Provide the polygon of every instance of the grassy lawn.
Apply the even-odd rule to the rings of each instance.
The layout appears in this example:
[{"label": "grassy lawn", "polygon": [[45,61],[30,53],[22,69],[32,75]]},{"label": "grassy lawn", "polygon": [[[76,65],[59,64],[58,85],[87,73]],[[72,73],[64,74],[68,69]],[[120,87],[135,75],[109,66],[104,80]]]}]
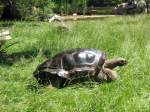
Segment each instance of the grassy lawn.
[{"label": "grassy lawn", "polygon": [[[72,31],[68,32],[58,33],[56,29],[56,23],[36,22],[0,22],[0,26],[6,26],[10,25],[11,34],[13,39],[7,44],[12,42],[19,41],[19,43],[9,48],[7,52],[11,55],[12,59],[7,60],[0,63],[0,112],[150,112],[150,40],[150,16],[136,16],[132,17],[118,17],[101,20],[70,22],[67,23]],[[100,84],[89,82],[83,85],[79,84],[66,87],[62,89],[54,89],[52,90],[45,87],[38,85],[32,76],[33,71],[34,71],[38,64],[53,56],[57,53],[67,49],[74,48],[80,48],[78,47],[91,48],[96,48],[102,50],[106,52],[109,58],[116,57],[125,57],[128,61],[128,65],[120,69],[117,70],[120,75],[120,79],[116,81],[110,83],[106,83]]]}]

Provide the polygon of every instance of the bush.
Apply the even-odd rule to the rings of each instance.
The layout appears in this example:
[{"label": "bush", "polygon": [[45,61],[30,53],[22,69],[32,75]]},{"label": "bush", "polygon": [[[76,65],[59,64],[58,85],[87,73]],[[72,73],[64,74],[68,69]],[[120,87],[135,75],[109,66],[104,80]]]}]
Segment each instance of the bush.
[{"label": "bush", "polygon": [[[44,20],[50,12],[51,14],[52,12],[52,8],[56,7],[55,6],[55,4],[51,1],[53,0],[2,0],[3,3],[5,7],[8,7],[9,5],[9,11],[11,12],[11,16],[12,15],[16,18],[14,19],[29,20]],[[19,15],[19,17],[17,16],[16,15]],[[12,2],[9,2],[10,1]],[[17,14],[16,13],[17,11]]]},{"label": "bush", "polygon": [[21,14],[22,19],[29,20],[42,20],[46,19],[48,14],[52,13],[52,7],[53,9],[55,5],[54,4],[51,0],[30,0],[22,1],[24,0],[19,0],[18,4],[17,5],[18,9]]}]

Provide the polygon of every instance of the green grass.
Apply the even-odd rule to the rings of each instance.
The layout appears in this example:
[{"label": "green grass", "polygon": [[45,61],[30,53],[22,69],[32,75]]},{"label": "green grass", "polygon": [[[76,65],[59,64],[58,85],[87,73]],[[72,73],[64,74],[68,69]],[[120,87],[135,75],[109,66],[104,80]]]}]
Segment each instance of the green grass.
[{"label": "green grass", "polygon": [[[13,55],[13,61],[0,63],[0,112],[149,112],[150,110],[150,38],[150,16],[138,16],[128,17],[124,17],[120,17],[110,18],[103,20],[87,21],[69,22],[67,23],[72,31],[70,32],[58,33],[56,29],[55,30],[56,24],[54,23],[50,24],[41,22],[13,22],[13,24],[10,22],[0,22],[0,26],[1,25],[5,26],[11,24],[10,28],[11,32],[13,38],[8,44],[12,42],[19,41],[19,43],[9,48],[7,52],[11,55]],[[125,57],[128,61],[128,65],[125,67],[116,69],[120,75],[120,79],[116,81],[109,83],[97,84],[90,82],[88,84],[82,85],[79,84],[66,87],[62,89],[49,89],[41,86],[37,84],[32,75],[33,72],[38,65],[48,58],[53,57],[56,53],[72,48],[80,48],[78,47],[91,48],[96,48],[102,50],[106,52],[109,58],[116,57]]]}]

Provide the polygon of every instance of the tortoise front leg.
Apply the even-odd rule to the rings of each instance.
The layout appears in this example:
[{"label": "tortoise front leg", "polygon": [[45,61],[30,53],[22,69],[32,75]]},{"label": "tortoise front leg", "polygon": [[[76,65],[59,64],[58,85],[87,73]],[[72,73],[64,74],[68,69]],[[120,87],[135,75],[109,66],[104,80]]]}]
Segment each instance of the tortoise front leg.
[{"label": "tortoise front leg", "polygon": [[118,59],[106,60],[104,64],[104,68],[114,69],[115,67],[119,66],[123,66],[127,64],[127,61],[123,58],[116,58]]}]

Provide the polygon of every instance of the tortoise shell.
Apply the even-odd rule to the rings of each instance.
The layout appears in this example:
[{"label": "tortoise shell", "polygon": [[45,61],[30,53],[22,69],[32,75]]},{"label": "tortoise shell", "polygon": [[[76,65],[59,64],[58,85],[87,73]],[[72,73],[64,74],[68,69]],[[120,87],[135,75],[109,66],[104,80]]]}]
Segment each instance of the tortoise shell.
[{"label": "tortoise shell", "polygon": [[34,73],[33,73],[36,78],[42,82],[47,80],[51,80],[51,78],[54,78],[56,80],[55,78],[57,77],[69,80],[72,80],[77,78],[84,77],[90,74],[91,75],[96,76],[94,75],[98,74],[102,67],[106,59],[106,56],[104,52],[94,49],[80,48],[76,48],[78,49],[73,49],[65,51],[56,55],[50,59],[45,61],[45,62],[39,65]]}]

